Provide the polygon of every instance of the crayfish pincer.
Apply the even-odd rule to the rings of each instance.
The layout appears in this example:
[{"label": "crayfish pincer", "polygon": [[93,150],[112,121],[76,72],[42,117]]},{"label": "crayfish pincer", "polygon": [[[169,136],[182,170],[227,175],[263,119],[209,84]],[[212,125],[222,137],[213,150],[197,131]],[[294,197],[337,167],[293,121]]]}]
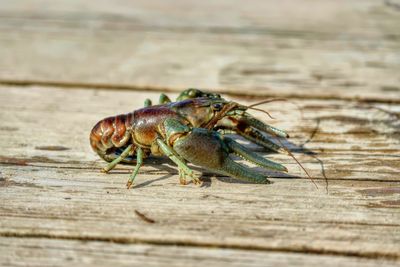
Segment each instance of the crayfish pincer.
[{"label": "crayfish pincer", "polygon": [[265,168],[281,171],[288,171],[285,167],[280,164],[270,161],[254,153],[230,138],[224,136],[217,132],[201,128],[192,128],[183,124],[177,120],[168,118],[164,121],[163,125],[166,143],[170,146],[164,146],[164,142],[158,142],[162,149],[179,167],[180,178],[184,181],[187,176],[193,179],[193,173],[186,165],[182,165],[179,159],[174,157],[174,151],[185,160],[193,164],[201,166],[211,171],[225,175],[231,176],[240,179],[258,183],[270,183],[266,176],[261,174],[233,161],[229,154],[233,153],[253,163]]},{"label": "crayfish pincer", "polygon": [[186,164],[190,163],[200,166],[211,171],[236,178],[257,183],[270,183],[266,175],[235,162],[230,155],[234,154],[257,165],[270,170],[288,172],[285,167],[262,157],[223,134],[234,132],[255,143],[273,151],[281,152],[286,150],[268,139],[267,134],[276,137],[287,137],[288,135],[283,131],[268,125],[251,116],[245,111],[255,106],[244,106],[232,101],[228,101],[215,94],[196,95],[192,98],[189,90],[184,92],[184,100],[172,102],[164,95],[159,99],[161,104],[152,106],[151,101],[146,100],[145,107],[130,113],[106,118],[98,122],[93,128],[90,135],[90,142],[93,149],[103,159],[110,162],[102,171],[107,172],[114,168],[119,162],[132,163],[137,163],[127,183],[127,188],[131,186],[145,158],[151,154],[157,156],[165,155],[178,165],[180,183],[186,184],[188,178],[196,184],[201,181]]}]

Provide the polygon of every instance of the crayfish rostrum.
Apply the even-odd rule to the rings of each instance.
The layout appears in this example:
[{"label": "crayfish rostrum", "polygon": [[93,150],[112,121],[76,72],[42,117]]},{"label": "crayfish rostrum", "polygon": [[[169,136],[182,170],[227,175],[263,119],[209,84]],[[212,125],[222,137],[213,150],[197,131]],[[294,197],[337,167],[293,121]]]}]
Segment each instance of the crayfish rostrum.
[{"label": "crayfish rostrum", "polygon": [[267,169],[286,172],[287,170],[283,165],[270,161],[251,151],[224,134],[233,132],[270,150],[284,152],[283,148],[268,139],[265,134],[281,137],[289,137],[285,132],[264,123],[246,112],[250,108],[256,105],[246,106],[221,98],[218,94],[205,93],[196,89],[188,89],[181,93],[176,102],[171,102],[165,94],[160,95],[160,104],[152,106],[150,99],[145,101],[145,107],[129,113],[106,118],[98,122],[91,131],[90,142],[93,149],[103,159],[110,162],[102,171],[107,172],[114,168],[119,162],[134,163],[136,158],[136,165],[127,183],[127,188],[131,186],[145,158],[152,154],[157,156],[165,155],[178,165],[180,183],[186,184],[186,178],[190,179],[196,184],[201,182],[187,165],[187,162],[200,166],[214,172],[240,179],[258,183],[270,183],[267,176],[235,162],[229,154],[235,154],[257,165]]}]

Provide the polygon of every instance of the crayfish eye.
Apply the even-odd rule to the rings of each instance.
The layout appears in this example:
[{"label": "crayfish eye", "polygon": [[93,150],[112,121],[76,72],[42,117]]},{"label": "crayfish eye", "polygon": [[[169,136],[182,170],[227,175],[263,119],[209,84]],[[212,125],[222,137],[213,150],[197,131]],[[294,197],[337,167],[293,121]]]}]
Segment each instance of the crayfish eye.
[{"label": "crayfish eye", "polygon": [[221,103],[214,103],[213,105],[212,103],[212,108],[217,111],[221,110],[223,108],[223,104]]}]

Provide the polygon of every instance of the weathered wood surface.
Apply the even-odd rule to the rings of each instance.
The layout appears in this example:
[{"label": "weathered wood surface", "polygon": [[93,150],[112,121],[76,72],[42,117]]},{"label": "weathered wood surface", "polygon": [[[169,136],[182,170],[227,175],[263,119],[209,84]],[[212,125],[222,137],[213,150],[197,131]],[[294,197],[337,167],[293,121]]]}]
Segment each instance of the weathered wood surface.
[{"label": "weathered wood surface", "polygon": [[251,95],[269,95],[330,98],[354,98],[378,101],[400,101],[400,41],[399,27],[400,23],[399,0],[340,1],[320,0],[307,1],[291,0],[281,1],[231,1],[221,0],[204,3],[200,1],[134,1],[129,0],[88,2],[84,1],[61,1],[43,0],[28,4],[24,1],[3,0],[0,6],[0,82],[43,83],[55,82],[61,85],[79,85],[117,87],[178,90],[192,86]]},{"label": "weathered wood surface", "polygon": [[[298,1],[214,1],[206,4],[199,1],[77,1],[38,0],[34,2],[2,0],[0,7],[0,266],[68,266],[78,264],[97,266],[153,265],[202,266],[206,265],[267,266],[295,265],[302,266],[326,265],[331,266],[395,266],[400,264],[400,52],[400,4],[398,0],[375,1]],[[290,156],[276,154],[264,155],[287,166],[291,175],[273,178],[273,185],[254,185],[203,172],[204,187],[178,185],[177,170],[169,160],[149,159],[141,170],[135,189],[126,190],[124,186],[132,166],[120,166],[109,175],[98,173],[104,163],[89,149],[88,138],[89,130],[101,118],[139,108],[147,96],[157,101],[160,92],[177,91],[192,86],[228,93],[231,98],[242,103],[250,103],[271,96],[286,97],[301,107],[302,113],[291,103],[271,103],[265,106],[278,119],[270,123],[291,132],[291,139],[286,144],[319,184],[317,190]],[[150,223],[137,215],[136,210],[155,221]],[[263,153],[258,146],[248,144],[255,151]]]},{"label": "weathered wood surface", "polygon": [[[316,263],[356,265],[362,263],[374,265],[398,263],[400,255],[400,187],[399,168],[398,113],[400,106],[396,104],[360,104],[336,100],[296,100],[303,111],[303,119],[294,104],[270,103],[267,109],[280,120],[270,122],[292,133],[291,146],[296,155],[313,176],[320,188],[315,188],[293,161],[288,156],[271,154],[267,157],[285,164],[293,178],[274,178],[272,186],[241,183],[235,180],[204,173],[204,187],[178,185],[177,170],[168,160],[149,159],[141,170],[135,189],[126,190],[124,186],[132,167],[120,166],[108,176],[98,171],[105,164],[95,156],[88,145],[88,133],[97,120],[103,117],[128,111],[141,106],[146,96],[156,100],[159,94],[106,90],[4,87],[0,92],[2,110],[0,114],[1,154],[0,234],[1,242],[0,264],[32,261],[33,265],[40,265],[51,255],[60,254],[60,262],[49,261],[49,265],[65,265],[83,258],[93,265],[102,259],[116,261],[130,253],[138,255],[133,262],[139,261],[140,257],[148,257],[150,266],[153,262],[172,262],[178,264],[198,265],[200,260],[221,264],[237,260],[236,264],[261,265],[287,264],[308,265]],[[297,145],[319,153],[314,158],[303,154]],[[149,223],[136,216],[135,209],[156,222]],[[182,262],[172,256],[181,250]],[[322,172],[328,177],[328,194]],[[123,265],[130,262],[132,255],[119,263]]]},{"label": "weathered wood surface", "polygon": [[381,264],[380,266],[399,266],[395,263],[382,259],[375,262],[367,259],[325,255],[308,255],[295,253],[273,252],[265,252],[241,250],[206,248],[192,247],[188,246],[183,248],[178,246],[138,244],[126,244],[106,243],[95,241],[82,242],[73,240],[31,239],[8,238],[4,239],[0,238],[0,250],[7,265],[15,265],[15,257],[25,256],[30,266],[69,266],[74,265],[115,266],[117,261],[118,266],[225,266],[280,266],[284,265],[309,266],[375,266]]}]

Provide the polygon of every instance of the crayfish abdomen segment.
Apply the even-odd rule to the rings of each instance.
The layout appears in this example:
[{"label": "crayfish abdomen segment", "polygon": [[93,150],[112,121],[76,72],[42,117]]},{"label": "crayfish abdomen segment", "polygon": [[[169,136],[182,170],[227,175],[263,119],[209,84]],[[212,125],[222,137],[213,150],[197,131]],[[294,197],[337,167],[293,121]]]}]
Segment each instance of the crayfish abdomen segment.
[{"label": "crayfish abdomen segment", "polygon": [[128,143],[131,138],[131,125],[133,118],[133,113],[130,113],[106,118],[97,123],[93,128],[90,134],[90,143],[93,150],[101,157],[107,161],[112,160],[115,156],[111,156],[111,152],[114,152],[116,148],[119,148],[124,146]]}]

